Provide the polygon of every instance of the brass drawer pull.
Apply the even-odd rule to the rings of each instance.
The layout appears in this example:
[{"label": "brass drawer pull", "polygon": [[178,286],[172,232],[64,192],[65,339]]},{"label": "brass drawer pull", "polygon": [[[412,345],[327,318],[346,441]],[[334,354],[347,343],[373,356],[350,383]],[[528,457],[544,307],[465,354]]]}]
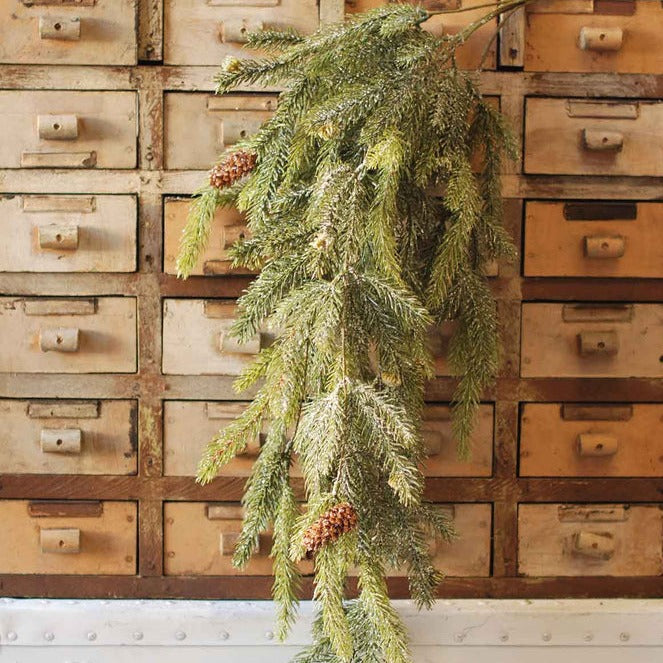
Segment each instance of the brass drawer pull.
[{"label": "brass drawer pull", "polygon": [[623,42],[623,30],[619,27],[588,27],[586,26],[581,28],[579,35],[579,46],[582,50],[586,50],[600,52],[615,52],[621,49]]},{"label": "brass drawer pull", "polygon": [[575,556],[583,557],[598,561],[608,561],[614,556],[616,545],[614,537],[610,532],[599,533],[582,530],[573,534],[572,545],[572,551]]},{"label": "brass drawer pull", "polygon": [[51,114],[46,115],[39,115],[37,119],[37,123],[39,138],[43,140],[76,140],[78,137],[78,116],[71,114],[63,115]]},{"label": "brass drawer pull", "polygon": [[79,229],[77,225],[69,224],[50,224],[38,226],[37,230],[38,234],[38,242],[41,249],[77,250],[79,241]]},{"label": "brass drawer pull", "polygon": [[621,151],[624,143],[624,136],[622,132],[596,129],[588,129],[584,128],[582,132],[582,143],[584,148],[589,151],[606,152],[612,152]]},{"label": "brass drawer pull", "polygon": [[61,17],[41,16],[39,19],[39,33],[40,39],[44,39],[68,41],[76,41],[80,39],[80,17],[73,17],[69,18]]},{"label": "brass drawer pull", "polygon": [[47,453],[70,454],[80,454],[82,445],[82,433],[80,429],[42,429],[40,439],[42,452]]},{"label": "brass drawer pull", "polygon": [[78,554],[80,551],[80,530],[76,528],[40,528],[40,544],[42,553],[71,554]]},{"label": "brass drawer pull", "polygon": [[579,353],[582,357],[603,356],[613,356],[617,354],[619,350],[619,338],[617,332],[613,330],[607,330],[605,331],[583,331],[578,334],[578,349]]},{"label": "brass drawer pull", "polygon": [[79,344],[80,332],[78,328],[68,328],[58,327],[56,328],[48,328],[40,330],[40,349],[44,352],[54,351],[59,352],[77,352],[79,348]]},{"label": "brass drawer pull", "polygon": [[224,21],[221,25],[220,34],[221,41],[225,43],[246,43],[250,33],[264,30],[264,26],[262,22],[243,18],[244,19],[228,20]]},{"label": "brass drawer pull", "polygon": [[585,236],[583,240],[585,257],[597,259],[613,259],[623,257],[625,252],[625,238],[618,235],[616,236]]},{"label": "brass drawer pull", "polygon": [[618,450],[618,439],[613,436],[605,434],[583,433],[577,436],[576,447],[579,456],[584,457],[607,457],[615,455]]}]

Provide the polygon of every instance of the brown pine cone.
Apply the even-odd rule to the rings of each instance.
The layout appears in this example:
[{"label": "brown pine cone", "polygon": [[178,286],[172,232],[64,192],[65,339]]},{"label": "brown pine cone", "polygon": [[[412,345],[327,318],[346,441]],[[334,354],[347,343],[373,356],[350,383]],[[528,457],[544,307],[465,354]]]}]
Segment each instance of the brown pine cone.
[{"label": "brown pine cone", "polygon": [[230,186],[254,169],[256,162],[256,155],[245,151],[237,151],[229,155],[220,163],[215,165],[210,172],[210,185],[216,188],[224,188]]},{"label": "brown pine cone", "polygon": [[338,540],[341,535],[353,531],[358,526],[358,515],[355,509],[351,504],[344,502],[333,507],[323,514],[308,528],[304,534],[303,541],[307,554],[308,559],[322,547],[328,543],[332,543]]}]

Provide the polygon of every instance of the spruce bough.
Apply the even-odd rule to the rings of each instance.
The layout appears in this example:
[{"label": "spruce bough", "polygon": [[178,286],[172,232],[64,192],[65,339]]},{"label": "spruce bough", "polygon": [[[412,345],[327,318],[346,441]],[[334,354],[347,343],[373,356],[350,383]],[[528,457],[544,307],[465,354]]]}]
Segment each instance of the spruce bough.
[{"label": "spruce bough", "polygon": [[[257,394],[243,413],[211,441],[200,463],[198,481],[208,482],[268,424],[269,430],[244,493],[245,519],[233,562],[243,567],[257,549],[259,533],[273,531],[274,597],[279,607],[279,637],[285,638],[296,616],[300,575],[298,564],[314,547],[316,619],[312,645],[294,659],[299,662],[407,663],[410,659],[406,631],[389,600],[386,579],[391,568],[406,568],[412,597],[421,607],[431,607],[442,574],[432,565],[428,548],[431,538],[452,539],[454,530],[443,514],[423,499],[424,479],[419,468],[425,455],[420,429],[425,381],[433,375],[429,336],[432,325],[454,321],[447,362],[459,377],[455,393],[453,427],[461,455],[465,457],[481,393],[496,377],[499,345],[496,306],[483,272],[488,261],[513,258],[514,248],[501,223],[500,169],[503,153],[515,154],[513,139],[498,111],[484,101],[472,76],[455,68],[454,52],[475,28],[501,13],[524,4],[525,0],[504,0],[457,36],[434,37],[420,27],[433,13],[405,4],[380,8],[307,37],[293,32],[264,31],[251,36],[249,46],[270,54],[262,60],[228,60],[217,79],[219,94],[251,84],[285,87],[273,117],[214,169],[211,183],[199,191],[182,238],[178,267],[181,276],[187,277],[206,243],[215,210],[235,204],[247,217],[250,235],[231,247],[234,266],[262,270],[240,300],[233,335],[245,342],[269,324],[279,334],[235,383],[239,392],[256,385]],[[296,458],[304,475],[305,508],[291,485],[290,469]],[[346,600],[346,577],[358,577],[357,599]],[[351,513],[351,521],[338,520],[338,513]]]}]

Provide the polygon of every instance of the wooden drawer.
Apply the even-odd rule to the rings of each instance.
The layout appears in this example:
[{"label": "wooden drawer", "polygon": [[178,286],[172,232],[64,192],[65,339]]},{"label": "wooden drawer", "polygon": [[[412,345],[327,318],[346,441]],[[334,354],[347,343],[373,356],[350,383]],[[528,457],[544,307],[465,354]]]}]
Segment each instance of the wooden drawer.
[{"label": "wooden drawer", "polygon": [[7,240],[0,245],[0,271],[15,272],[133,272],[136,268],[136,199],[129,195],[0,195],[0,232]]},{"label": "wooden drawer", "polygon": [[[165,575],[268,576],[272,574],[272,560],[269,556],[273,539],[270,533],[260,534],[259,551],[242,571],[232,566],[232,557],[238,536],[241,531],[244,509],[236,503],[170,502],[165,502],[164,507],[164,571]],[[303,573],[313,573],[313,562],[303,561],[300,568]]]},{"label": "wooden drawer", "polygon": [[[460,13],[434,17],[424,23],[423,28],[437,35],[448,34],[455,34],[468,24],[484,16],[487,12],[485,0],[416,0],[411,0],[410,4],[420,5],[429,10],[465,9]],[[476,69],[481,63],[482,59],[485,53],[484,69],[495,69],[496,63],[496,56],[495,43],[493,36],[497,27],[496,21],[492,21],[475,32],[466,43],[457,51],[457,64],[464,69]],[[346,0],[346,11],[353,13],[363,12],[373,8],[389,4],[388,0]],[[477,10],[471,10],[472,6],[477,6]]]},{"label": "wooden drawer", "polygon": [[124,475],[135,474],[137,470],[137,402],[127,400],[85,400],[81,401],[57,400],[16,400],[2,399],[0,403],[0,417],[3,423],[0,463],[3,473],[16,474],[61,474]]},{"label": "wooden drawer", "polygon": [[663,106],[662,102],[529,98],[526,103],[525,150],[524,165],[526,173],[539,174],[663,176],[663,136],[660,131],[663,120]]},{"label": "wooden drawer", "polygon": [[581,476],[652,477],[663,476],[663,404],[631,404],[623,405],[589,404],[528,403],[524,405],[521,415],[520,452],[520,475],[525,476]]},{"label": "wooden drawer", "polygon": [[128,297],[68,298],[25,298],[1,297],[0,302],[0,335],[11,352],[0,353],[0,372],[37,373],[126,373],[136,372],[136,299]]},{"label": "wooden drawer", "polygon": [[661,543],[663,535],[663,515],[659,506],[608,504],[594,505],[551,504],[520,504],[518,513],[519,549],[519,574],[526,576],[657,576],[663,574],[663,563]]},{"label": "wooden drawer", "polygon": [[[273,111],[276,107],[278,96],[273,94],[233,94],[220,96],[203,93],[181,93],[173,92],[165,94],[165,118],[164,122],[165,160],[167,169],[184,170],[207,170],[219,159],[219,155],[229,147],[257,131],[264,122],[271,117]],[[196,128],[195,132],[190,131],[193,122]]]},{"label": "wooden drawer", "polygon": [[[248,235],[248,231],[243,215],[233,208],[219,208],[216,213],[212,223],[208,243],[191,273],[193,275],[202,275],[249,274],[256,273],[242,268],[232,268],[227,249],[238,240]],[[164,272],[168,274],[177,274],[176,264],[181,236],[186,224],[189,209],[191,205],[191,199],[166,198],[164,202]]]},{"label": "wooden drawer", "polygon": [[660,47],[660,41],[663,30],[663,5],[655,0],[539,0],[527,6],[527,18],[525,52],[525,69],[531,71],[629,73],[661,73],[663,69],[663,52]]},{"label": "wooden drawer", "polygon": [[137,101],[135,92],[97,91],[54,91],[17,90],[13,91],[0,91],[0,168],[106,168],[129,169],[136,167]]},{"label": "wooden drawer", "polygon": [[622,305],[527,303],[522,306],[522,355],[521,376],[526,377],[663,377],[663,304],[626,304]]},{"label": "wooden drawer", "polygon": [[614,277],[663,278],[663,245],[660,241],[660,220],[663,216],[663,204],[638,202],[551,202],[531,201],[526,203],[524,269],[525,276],[542,277]]},{"label": "wooden drawer", "polygon": [[[207,444],[218,431],[222,429],[244,410],[248,403],[239,402],[167,401],[164,404],[164,474],[178,476],[196,476],[199,461]],[[490,476],[492,472],[493,426],[493,405],[482,405],[472,441],[472,455],[469,461],[460,461],[457,456],[456,445],[451,432],[450,407],[441,405],[427,405],[424,414],[423,433],[429,454],[423,469],[425,475],[430,477],[457,476]],[[259,452],[261,440],[257,439],[246,451],[221,469],[220,476],[249,476],[255,459]],[[291,472],[293,476],[301,476],[301,469],[295,464]]]},{"label": "wooden drawer", "polygon": [[205,65],[218,66],[226,56],[247,57],[249,52],[243,49],[248,33],[263,29],[279,29],[292,28],[305,33],[315,32],[319,24],[318,0],[166,0],[164,6],[164,60],[166,64]]},{"label": "wooden drawer", "polygon": [[35,64],[131,65],[136,63],[136,0],[4,0],[0,5],[0,62]]},{"label": "wooden drawer", "polygon": [[114,501],[96,502],[66,502],[14,500],[1,500],[0,505],[0,519],[3,524],[4,535],[0,539],[0,574],[128,575],[136,573],[137,528],[137,511],[135,503]]},{"label": "wooden drawer", "polygon": [[265,329],[243,346],[227,335],[234,321],[235,305],[233,300],[165,299],[164,304],[163,329],[163,370],[164,374],[191,375],[239,375],[243,369],[251,363],[261,348],[269,345],[275,337],[275,332]]}]

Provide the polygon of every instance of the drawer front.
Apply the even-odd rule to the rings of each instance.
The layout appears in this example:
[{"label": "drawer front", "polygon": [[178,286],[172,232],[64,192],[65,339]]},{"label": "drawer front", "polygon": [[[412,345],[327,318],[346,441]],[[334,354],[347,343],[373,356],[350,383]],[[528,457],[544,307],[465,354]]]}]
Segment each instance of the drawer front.
[{"label": "drawer front", "polygon": [[137,470],[137,434],[136,430],[137,402],[127,400],[87,401],[49,400],[16,400],[2,399],[0,403],[0,416],[3,422],[2,441],[0,448],[0,465],[7,474],[61,474],[124,475],[135,474]]},{"label": "drawer front", "polygon": [[452,374],[447,359],[449,348],[449,344],[455,330],[455,323],[451,321],[447,321],[433,326],[430,330],[428,336],[428,347],[433,356],[435,376],[449,376]]},{"label": "drawer front", "polygon": [[137,101],[135,92],[41,91],[0,91],[0,168],[106,168],[129,169],[136,167]]},{"label": "drawer front", "polygon": [[[415,2],[411,0],[410,4],[420,5],[429,10],[445,10],[464,9],[460,12],[448,14],[444,16],[435,16],[423,24],[423,28],[436,35],[455,34],[468,24],[484,16],[486,12],[486,0],[419,0]],[[496,55],[494,33],[497,28],[497,21],[492,21],[475,32],[464,45],[459,48],[457,54],[457,62],[459,67],[463,69],[476,69],[484,60],[484,69],[496,69]],[[388,4],[388,0],[346,0],[346,11],[350,13],[364,12],[373,8]],[[475,5],[477,10],[471,10]]]},{"label": "drawer front", "polygon": [[663,135],[659,132],[663,120],[663,104],[656,102],[607,101],[568,99],[528,98],[526,103],[525,150],[525,172],[531,174],[663,176]]},{"label": "drawer front", "polygon": [[136,371],[137,332],[136,327],[136,299],[127,297],[71,298],[25,298],[1,297],[0,302],[0,336],[13,352],[0,353],[0,372],[39,373],[129,373]]},{"label": "drawer front", "polygon": [[525,69],[531,71],[631,73],[660,73],[663,69],[663,53],[660,47],[660,37],[663,32],[663,5],[655,0],[619,0],[615,2],[581,2],[571,0],[538,0],[527,7],[525,54]]},{"label": "drawer front", "polygon": [[524,405],[521,416],[520,459],[520,475],[525,476],[652,477],[663,476],[663,404],[632,404],[624,405],[586,404],[530,403]]},{"label": "drawer front", "polygon": [[657,576],[663,573],[661,542],[663,534],[663,518],[659,506],[615,505],[520,504],[518,516],[519,548],[519,574],[526,576]]},{"label": "drawer front", "polygon": [[[251,274],[256,273],[242,268],[232,268],[228,253],[228,249],[238,240],[248,236],[248,230],[242,215],[235,208],[221,208],[216,211],[211,227],[208,243],[191,273],[193,275],[204,275],[208,276],[232,274]],[[164,272],[168,274],[177,274],[177,258],[181,236],[186,224],[189,209],[192,203],[191,199],[183,199],[167,198],[164,203]]]},{"label": "drawer front", "polygon": [[282,29],[291,28],[304,33],[313,33],[319,26],[318,0],[166,0],[164,6],[164,59],[166,64],[205,65],[218,66],[226,56],[247,57],[247,51],[243,50],[248,33],[263,29]]},{"label": "drawer front", "polygon": [[566,203],[530,201],[526,203],[524,276],[541,277],[582,277],[663,278],[663,247],[660,241],[660,220],[663,215],[663,203],[570,202]]},{"label": "drawer front", "polygon": [[131,272],[136,270],[136,199],[129,195],[5,195],[0,197],[0,233],[8,240],[0,244],[0,271],[13,272]]},{"label": "drawer front", "polygon": [[165,299],[164,304],[163,335],[163,370],[164,374],[189,375],[237,375],[254,360],[260,349],[269,345],[276,336],[275,332],[265,328],[246,344],[240,345],[228,335],[235,317],[235,304],[233,300]]},{"label": "drawer front", "polygon": [[663,304],[628,304],[624,305],[525,303],[522,309],[522,351],[521,373],[522,377],[663,377]]},{"label": "drawer front", "polygon": [[0,518],[3,524],[4,535],[0,540],[0,574],[127,575],[133,575],[136,571],[137,521],[136,503],[111,501],[101,502],[30,502],[26,500],[1,500],[0,505]]},{"label": "drawer front", "polygon": [[[236,94],[220,96],[203,93],[178,93],[174,92],[165,94],[165,161],[167,169],[194,170],[207,170],[219,159],[219,155],[231,146],[256,132],[263,123],[270,118],[277,104],[278,95],[254,94]],[[192,122],[197,130],[191,133]]]},{"label": "drawer front", "polygon": [[31,64],[44,64],[127,65],[136,64],[136,0],[74,0],[67,2],[60,0],[41,0],[35,3],[24,0],[6,0],[0,4],[0,62]]},{"label": "drawer front", "polygon": [[[242,571],[232,566],[232,557],[237,539],[241,531],[244,510],[238,503],[166,502],[164,506],[164,575],[266,576],[272,575],[272,560],[269,556],[273,539],[269,532],[260,535],[258,552]],[[313,562],[305,561],[299,566],[302,572],[308,574],[313,572]]]}]

